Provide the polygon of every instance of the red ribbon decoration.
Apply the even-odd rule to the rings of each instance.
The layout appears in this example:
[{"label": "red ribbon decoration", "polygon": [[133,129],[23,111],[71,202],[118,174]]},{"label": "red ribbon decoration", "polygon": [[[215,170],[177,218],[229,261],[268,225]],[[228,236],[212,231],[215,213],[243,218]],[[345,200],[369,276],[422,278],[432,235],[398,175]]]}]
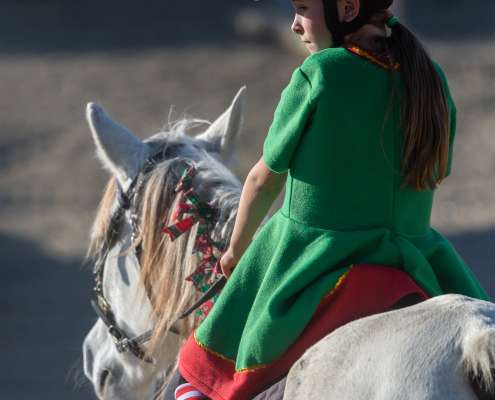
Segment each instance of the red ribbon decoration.
[{"label": "red ribbon decoration", "polygon": [[[203,293],[207,291],[211,286],[222,274],[219,261],[220,257],[215,255],[215,249],[221,254],[226,246],[226,242],[215,242],[210,238],[211,220],[215,214],[215,208],[208,203],[203,203],[195,193],[192,184],[192,178],[198,173],[194,166],[190,165],[184,171],[175,188],[175,193],[182,192],[176,206],[171,215],[172,225],[162,227],[162,232],[168,234],[172,241],[187,231],[191,229],[196,222],[199,222],[198,233],[195,239],[195,243],[192,254],[201,253],[201,259],[195,271],[185,279],[194,283],[197,290]],[[210,311],[218,295],[218,294],[205,303],[195,312],[201,321],[202,321]]]}]

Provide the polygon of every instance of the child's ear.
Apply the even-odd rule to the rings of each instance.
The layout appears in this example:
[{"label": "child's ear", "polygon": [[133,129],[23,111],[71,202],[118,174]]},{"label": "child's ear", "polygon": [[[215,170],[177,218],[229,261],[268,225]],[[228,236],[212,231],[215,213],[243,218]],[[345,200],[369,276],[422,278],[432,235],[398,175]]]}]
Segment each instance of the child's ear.
[{"label": "child's ear", "polygon": [[360,8],[360,0],[341,0],[340,3],[341,7],[340,10],[341,16],[341,20],[344,22],[350,22],[354,20],[359,14]]}]

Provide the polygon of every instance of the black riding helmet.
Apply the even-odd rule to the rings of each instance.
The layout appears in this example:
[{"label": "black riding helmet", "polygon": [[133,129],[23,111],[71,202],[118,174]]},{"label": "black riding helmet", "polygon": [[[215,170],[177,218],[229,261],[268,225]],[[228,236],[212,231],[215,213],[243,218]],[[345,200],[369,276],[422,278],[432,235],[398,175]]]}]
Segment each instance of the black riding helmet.
[{"label": "black riding helmet", "polygon": [[366,24],[371,16],[378,11],[388,9],[392,4],[394,0],[361,0],[360,9],[359,13],[354,20],[347,22],[343,22],[339,20],[337,4],[337,0],[322,0],[324,7],[326,25],[332,36],[333,42],[332,47],[340,47],[343,43],[346,35],[356,31],[361,27]]}]

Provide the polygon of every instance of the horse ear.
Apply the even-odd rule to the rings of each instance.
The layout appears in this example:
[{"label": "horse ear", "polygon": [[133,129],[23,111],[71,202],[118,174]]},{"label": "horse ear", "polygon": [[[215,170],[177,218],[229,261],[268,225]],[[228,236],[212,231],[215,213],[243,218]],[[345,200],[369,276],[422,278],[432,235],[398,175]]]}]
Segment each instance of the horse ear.
[{"label": "horse ear", "polygon": [[88,103],[86,110],[86,116],[97,150],[97,154],[104,167],[110,170],[117,178],[123,189],[125,190],[133,179],[139,172],[145,160],[149,153],[149,147],[136,136],[127,129],[112,120],[101,107],[93,103]]},{"label": "horse ear", "polygon": [[204,140],[208,142],[208,150],[215,151],[221,153],[224,158],[231,158],[234,154],[233,148],[242,127],[246,97],[246,86],[242,86],[234,98],[229,108],[215,121],[211,125],[204,133],[196,136],[196,139]]}]

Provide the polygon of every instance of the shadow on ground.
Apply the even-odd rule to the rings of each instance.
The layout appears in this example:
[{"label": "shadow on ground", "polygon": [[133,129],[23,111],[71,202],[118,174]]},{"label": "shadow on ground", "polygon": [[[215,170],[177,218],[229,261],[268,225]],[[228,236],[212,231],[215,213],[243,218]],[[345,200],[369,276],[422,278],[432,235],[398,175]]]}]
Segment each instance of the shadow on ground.
[{"label": "shadow on ground", "polygon": [[143,3],[126,0],[111,0],[105,1],[87,0],[83,2],[60,0],[0,0],[0,52],[14,53],[79,52],[89,51],[143,49],[157,47],[182,47],[199,42],[206,44],[214,42],[228,44],[235,39],[231,21],[233,7],[250,0],[218,0],[214,2],[192,1],[188,2],[155,0],[150,0]]},{"label": "shadow on ground", "polygon": [[451,0],[396,0],[395,3],[400,3],[401,7],[401,14],[409,25],[409,22],[414,31],[424,38],[431,38],[447,42],[461,40],[474,40],[489,36],[495,35],[495,2],[484,0],[458,0],[454,2]]},{"label": "shadow on ground", "polygon": [[0,398],[12,400],[49,399],[63,399],[80,400],[92,398],[92,391],[82,373],[81,351],[83,338],[95,320],[89,302],[92,291],[92,284],[90,272],[82,269],[80,261],[61,262],[49,256],[34,243],[0,234],[0,252],[2,259],[0,290],[0,344],[2,359],[0,370]]},{"label": "shadow on ground", "polygon": [[[235,46],[240,43],[233,25],[234,16],[242,8],[256,9],[261,13],[266,13],[270,8],[279,7],[279,11],[286,11],[288,29],[292,18],[292,8],[289,0],[267,0],[259,2],[252,0],[217,0],[213,2],[197,1],[177,1],[151,0],[141,3],[129,0],[109,0],[105,1],[89,0],[82,2],[62,0],[0,0],[0,52],[9,53],[81,52],[92,51],[143,49],[160,47],[181,48],[193,44]],[[448,42],[466,39],[480,39],[484,37],[495,35],[495,2],[484,0],[457,0],[454,8],[450,0],[396,0],[394,6],[410,27],[423,38],[438,39]]]},{"label": "shadow on ground", "polygon": [[491,297],[493,302],[495,299],[495,280],[493,272],[495,265],[495,228],[485,230],[462,232],[447,236],[454,245],[463,258],[472,269],[484,288]]},{"label": "shadow on ground", "polygon": [[[82,374],[81,348],[83,339],[95,320],[89,305],[92,283],[92,278],[89,270],[82,270],[80,261],[60,262],[44,253],[36,244],[0,234],[0,252],[2,256],[2,279],[0,285],[0,320],[1,332],[0,343],[3,359],[0,369],[0,397],[11,400],[45,399],[50,400],[68,399],[75,400],[92,398],[92,390]],[[448,237],[473,270],[491,296],[495,296],[495,285],[491,264],[494,258],[495,228],[485,231],[460,233]]]}]

